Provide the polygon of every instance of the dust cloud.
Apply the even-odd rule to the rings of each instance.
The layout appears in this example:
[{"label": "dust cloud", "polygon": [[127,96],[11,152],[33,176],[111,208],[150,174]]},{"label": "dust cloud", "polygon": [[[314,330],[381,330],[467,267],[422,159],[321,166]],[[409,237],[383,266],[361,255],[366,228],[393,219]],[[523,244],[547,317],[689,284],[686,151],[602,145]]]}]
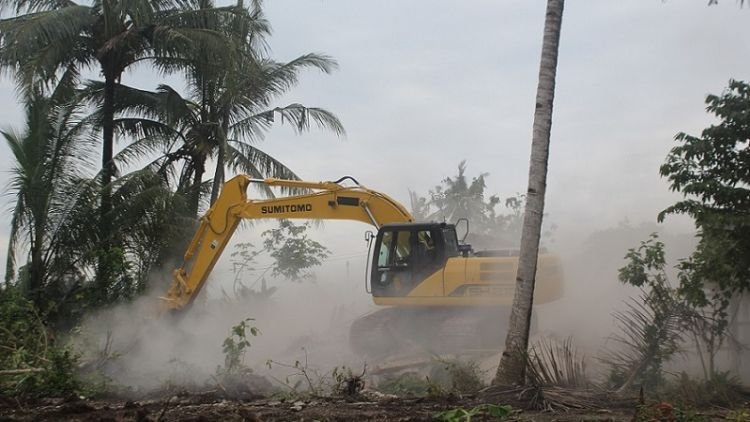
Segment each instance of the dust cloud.
[{"label": "dust cloud", "polygon": [[[175,386],[199,387],[215,380],[218,367],[225,364],[222,344],[234,326],[249,317],[248,326],[256,327],[261,332],[256,338],[246,333],[251,345],[244,357],[244,363],[258,375],[267,377],[280,389],[286,389],[287,377],[300,371],[292,367],[296,361],[306,362],[311,373],[323,375],[331,368],[345,366],[360,372],[365,362],[351,353],[348,344],[349,327],[356,318],[375,309],[366,293],[355,295],[349,294],[364,287],[358,282],[356,288],[342,279],[339,283],[326,274],[331,269],[323,268],[318,275],[327,277],[325,282],[317,280],[302,282],[276,281],[279,291],[269,298],[235,296],[231,289],[223,288],[220,295],[215,294],[216,288],[206,288],[189,310],[177,318],[156,316],[160,288],[132,303],[118,306],[93,315],[84,321],[74,341],[74,346],[85,353],[84,360],[95,360],[105,355],[103,371],[112,382],[143,392]],[[228,284],[228,280],[214,280],[208,283]]]},{"label": "dust cloud", "polygon": [[[332,256],[315,272],[315,279],[301,282],[274,279],[272,286],[279,289],[268,298],[242,297],[234,293],[231,274],[222,260],[195,305],[178,320],[156,318],[155,311],[159,289],[131,304],[119,306],[89,318],[83,325],[77,343],[92,356],[104,351],[113,357],[105,366],[105,372],[114,382],[141,390],[157,389],[173,385],[202,385],[211,382],[223,360],[222,343],[230,334],[231,327],[248,318],[254,318],[249,324],[258,328],[262,334],[249,338],[251,345],[244,358],[245,364],[283,390],[288,376],[298,372],[295,368],[285,367],[299,361],[321,375],[336,367],[346,366],[359,373],[366,363],[372,367],[367,357],[356,355],[350,348],[349,331],[354,321],[378,309],[365,290],[364,279],[366,247],[363,242],[341,242],[341,229],[324,226],[310,233],[332,249]],[[622,223],[614,227],[568,233],[560,229],[548,249],[561,257],[564,280],[564,296],[555,302],[537,306],[538,329],[531,342],[543,338],[572,339],[579,352],[589,358],[589,367],[596,371],[598,359],[615,329],[613,312],[625,309],[625,300],[638,294],[637,289],[622,285],[617,279],[617,269],[623,265],[625,252],[656,231],[666,246],[670,266],[689,254],[695,243],[694,234],[685,232],[672,232],[652,223]],[[482,360],[482,366],[489,374],[497,362],[498,354]],[[508,321],[498,321],[495,327],[502,331]],[[268,360],[274,361],[269,369]]]}]

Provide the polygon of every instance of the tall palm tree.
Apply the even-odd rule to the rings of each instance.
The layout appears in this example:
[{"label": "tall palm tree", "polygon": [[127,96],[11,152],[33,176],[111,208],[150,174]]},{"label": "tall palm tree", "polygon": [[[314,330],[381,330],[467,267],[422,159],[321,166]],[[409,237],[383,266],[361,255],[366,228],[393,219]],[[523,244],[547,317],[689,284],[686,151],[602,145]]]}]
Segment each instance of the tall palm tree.
[{"label": "tall palm tree", "polygon": [[16,257],[21,250],[27,251],[27,261],[23,266],[23,275],[20,279],[23,289],[40,310],[48,310],[49,288],[59,287],[66,277],[77,272],[74,264],[76,251],[67,247],[79,243],[80,239],[72,239],[65,227],[87,187],[80,173],[91,165],[85,159],[91,151],[94,142],[84,136],[85,130],[80,121],[80,106],[74,103],[74,73],[68,73],[49,98],[39,94],[30,95],[26,108],[26,127],[20,134],[9,129],[1,132],[15,160],[8,192],[15,198],[12,217],[6,272],[6,282],[11,283],[16,277]]},{"label": "tall palm tree", "polygon": [[[197,215],[201,187],[208,161],[212,159],[216,162],[209,203],[213,203],[224,180],[224,169],[240,170],[257,177],[297,178],[286,165],[255,146],[278,117],[284,123],[289,123],[300,133],[309,129],[312,123],[341,135],[345,131],[335,115],[323,109],[296,104],[274,107],[272,102],[298,84],[298,74],[307,67],[329,73],[337,64],[326,55],[306,54],[286,63],[279,63],[269,58],[263,44],[269,28],[257,3],[247,10],[240,1],[234,14],[227,19],[214,21],[212,29],[227,36],[229,40],[222,53],[206,48],[193,49],[193,54],[182,60],[174,60],[169,65],[186,73],[188,82],[188,94],[184,96],[170,86],[162,85],[153,93],[120,86],[119,110],[127,115],[115,120],[119,128],[137,139],[119,155],[125,159],[164,150],[168,151],[161,163],[161,170],[181,164],[178,189],[190,191],[190,213]],[[92,92],[101,92],[102,87],[91,86]]]},{"label": "tall palm tree", "polygon": [[525,383],[526,362],[525,353],[528,347],[537,264],[544,206],[555,83],[564,0],[548,0],[547,5],[534,120],[528,185],[517,275],[517,282],[505,348],[493,383]]},{"label": "tall palm tree", "polygon": [[[104,88],[99,125],[102,130],[101,187],[99,235],[103,250],[109,249],[112,226],[109,215],[111,208],[111,183],[116,173],[114,160],[114,118],[115,88],[127,68],[136,62],[152,59],[159,63],[179,57],[194,47],[198,39],[203,46],[220,47],[223,43],[218,34],[204,27],[204,20],[215,19],[217,15],[233,13],[233,8],[214,8],[195,11],[185,7],[188,2],[177,0],[136,0],[130,1],[96,0],[88,4],[80,4],[70,0],[0,0],[0,10],[14,8],[18,16],[0,20],[0,67],[15,71],[19,85],[26,93],[38,91],[38,87],[56,79],[62,68],[76,73],[89,68],[98,68],[104,80]],[[111,275],[105,264],[100,270],[100,277],[105,284]]]}]

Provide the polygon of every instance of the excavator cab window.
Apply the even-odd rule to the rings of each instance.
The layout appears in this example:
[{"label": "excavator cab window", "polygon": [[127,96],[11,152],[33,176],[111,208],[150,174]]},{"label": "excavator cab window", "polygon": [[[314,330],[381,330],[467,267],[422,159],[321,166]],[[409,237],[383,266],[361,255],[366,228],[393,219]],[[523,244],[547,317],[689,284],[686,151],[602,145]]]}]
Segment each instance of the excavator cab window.
[{"label": "excavator cab window", "polygon": [[457,235],[456,231],[455,226],[447,226],[442,229],[445,246],[445,253],[447,257],[459,256],[459,247]]},{"label": "excavator cab window", "polygon": [[382,233],[382,238],[378,245],[378,254],[377,267],[383,269],[394,267],[400,267],[404,268],[410,265],[411,250],[410,231],[405,231],[397,232],[391,231],[387,231]]},{"label": "excavator cab window", "polygon": [[394,251],[394,260],[393,264],[399,267],[408,267],[411,263],[412,248],[411,239],[411,233],[408,231],[399,231],[397,234],[397,239]]},{"label": "excavator cab window", "polygon": [[377,259],[377,265],[373,265],[373,272],[371,280],[371,287],[375,295],[396,295],[404,291],[408,291],[412,286],[412,234],[410,230],[386,230],[379,233],[376,243],[375,255]]},{"label": "excavator cab window", "polygon": [[393,232],[384,232],[382,237],[382,241],[378,250],[377,268],[384,268],[389,266],[390,259],[391,253],[391,246],[393,242]]},{"label": "excavator cab window", "polygon": [[457,255],[457,244],[455,230],[447,235],[449,240],[447,245],[445,234],[439,226],[431,224],[403,224],[383,227],[378,235],[375,247],[375,263],[371,279],[371,286],[373,293],[377,296],[404,296],[423,280],[437,271],[442,267],[447,257]]}]

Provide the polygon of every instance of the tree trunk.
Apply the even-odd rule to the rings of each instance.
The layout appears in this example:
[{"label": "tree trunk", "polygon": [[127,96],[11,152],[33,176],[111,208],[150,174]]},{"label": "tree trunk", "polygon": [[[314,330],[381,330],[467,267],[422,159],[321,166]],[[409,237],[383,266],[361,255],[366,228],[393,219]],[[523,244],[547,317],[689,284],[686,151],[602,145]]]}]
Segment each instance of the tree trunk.
[{"label": "tree trunk", "polygon": [[210,201],[210,206],[212,206],[216,200],[220,192],[222,185],[224,181],[224,151],[223,146],[219,146],[217,153],[217,160],[215,173],[213,181],[211,194]]},{"label": "tree trunk", "polygon": [[190,216],[194,218],[198,217],[202,179],[205,172],[205,167],[206,157],[202,154],[196,154],[193,158],[196,162],[192,185],[190,189]]},{"label": "tree trunk", "polygon": [[527,195],[521,241],[519,262],[516,287],[505,348],[493,384],[525,384],[526,362],[525,354],[528,347],[532,307],[545,196],[548,159],[558,51],[564,0],[548,0],[547,6],[534,120]]},{"label": "tree trunk", "polygon": [[[108,221],[108,215],[111,210],[111,183],[115,173],[115,166],[113,160],[114,128],[114,100],[115,78],[111,77],[105,77],[104,98],[102,112],[102,127],[103,133],[102,156],[101,167],[102,165],[102,187],[101,210],[102,222]],[[109,233],[103,233],[102,238],[106,238]]]},{"label": "tree trunk", "polygon": [[39,216],[37,212],[35,219],[34,230],[34,238],[30,246],[30,251],[29,288],[30,297],[36,308],[42,312],[46,311],[46,307],[44,303],[44,291],[43,280],[44,276],[43,259],[43,236],[45,228],[44,217]]},{"label": "tree trunk", "polygon": [[229,114],[224,114],[222,119],[220,136],[218,149],[217,150],[217,165],[212,187],[210,202],[210,207],[215,202],[219,194],[224,181],[225,151],[225,147],[228,141],[229,125]]},{"label": "tree trunk", "polygon": [[112,244],[112,225],[110,213],[112,209],[111,184],[115,174],[115,165],[113,160],[114,140],[114,94],[116,82],[116,78],[105,74],[104,96],[102,110],[102,127],[103,135],[101,169],[101,194],[99,236],[99,259],[97,269],[96,297],[101,301],[106,298],[113,276],[109,254]]}]

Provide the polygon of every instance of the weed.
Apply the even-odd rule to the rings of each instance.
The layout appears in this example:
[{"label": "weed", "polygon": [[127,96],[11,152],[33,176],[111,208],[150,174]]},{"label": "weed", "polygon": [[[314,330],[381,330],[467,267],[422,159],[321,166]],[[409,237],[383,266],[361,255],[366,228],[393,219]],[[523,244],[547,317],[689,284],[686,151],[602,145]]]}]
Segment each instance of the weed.
[{"label": "weed", "polygon": [[225,357],[224,367],[217,368],[217,373],[221,375],[235,373],[235,372],[247,370],[243,362],[246,351],[251,345],[247,338],[248,331],[252,336],[256,336],[260,333],[256,327],[248,325],[248,322],[254,320],[251,318],[247,318],[231,328],[230,335],[224,341],[222,345],[222,350]]},{"label": "weed", "polygon": [[484,387],[481,370],[476,362],[453,359],[446,360],[438,359],[431,369],[428,379],[428,384],[433,383],[438,386],[443,390],[459,393],[467,393],[477,391]]},{"label": "weed", "polygon": [[683,372],[674,381],[668,382],[664,389],[664,397],[673,398],[676,403],[688,403],[693,406],[711,406],[732,407],[745,401],[746,397],[743,393],[743,388],[738,378],[727,372],[716,373],[713,377],[707,380],[701,379],[696,379]]},{"label": "weed", "polygon": [[400,396],[422,396],[427,394],[430,387],[427,377],[422,376],[415,372],[407,372],[397,376],[393,376],[385,379],[378,384],[378,390],[384,393]]},{"label": "weed", "polygon": [[642,405],[637,408],[636,414],[632,421],[637,422],[701,422],[710,420],[706,416],[699,414],[688,408],[683,408],[676,406],[669,402],[664,401],[646,405]]},{"label": "weed", "polygon": [[283,380],[274,377],[270,377],[286,387],[292,396],[299,397],[305,394],[319,397],[332,396],[356,396],[363,390],[365,385],[364,377],[366,370],[366,366],[360,375],[355,375],[351,369],[345,366],[335,367],[330,372],[321,372],[309,365],[307,352],[305,348],[301,348],[304,353],[304,361],[297,360],[293,364],[271,360],[266,361],[267,368],[271,369],[275,366],[295,370]]},{"label": "weed", "polygon": [[482,373],[477,363],[472,361],[464,361],[456,359],[435,359],[430,367],[428,376],[422,375],[417,372],[407,372],[386,378],[378,383],[378,389],[382,392],[396,395],[442,397],[456,393],[468,393],[475,392],[484,387],[482,380]]},{"label": "weed", "polygon": [[166,375],[159,386],[161,391],[173,392],[179,390],[197,390],[199,387],[194,379],[194,375],[200,371],[200,369],[194,365],[177,358],[173,358],[168,361],[166,369]]},{"label": "weed", "polygon": [[743,409],[741,410],[731,411],[726,415],[725,420],[736,422],[750,422],[750,410]]},{"label": "weed", "polygon": [[296,395],[301,394],[302,387],[306,384],[308,393],[315,395],[322,395],[323,386],[322,377],[314,368],[310,368],[308,361],[308,357],[306,349],[302,348],[304,355],[304,361],[296,360],[293,364],[277,361],[270,359],[266,361],[266,365],[270,370],[274,366],[296,370],[282,381],[276,378],[271,377],[286,387]]},{"label": "weed", "polygon": [[225,339],[222,345],[222,350],[225,357],[223,366],[217,366],[215,379],[219,388],[227,395],[231,397],[242,397],[256,395],[261,391],[265,392],[272,389],[269,381],[262,377],[255,375],[251,369],[244,364],[244,356],[251,344],[248,340],[248,335],[256,336],[261,333],[257,328],[248,324],[253,318],[247,318],[231,328],[229,337]]},{"label": "weed", "polygon": [[346,397],[353,397],[358,396],[365,386],[364,378],[366,371],[366,365],[360,375],[354,375],[351,369],[347,367],[335,367],[331,375],[334,382],[333,391],[335,394],[342,395]]}]

